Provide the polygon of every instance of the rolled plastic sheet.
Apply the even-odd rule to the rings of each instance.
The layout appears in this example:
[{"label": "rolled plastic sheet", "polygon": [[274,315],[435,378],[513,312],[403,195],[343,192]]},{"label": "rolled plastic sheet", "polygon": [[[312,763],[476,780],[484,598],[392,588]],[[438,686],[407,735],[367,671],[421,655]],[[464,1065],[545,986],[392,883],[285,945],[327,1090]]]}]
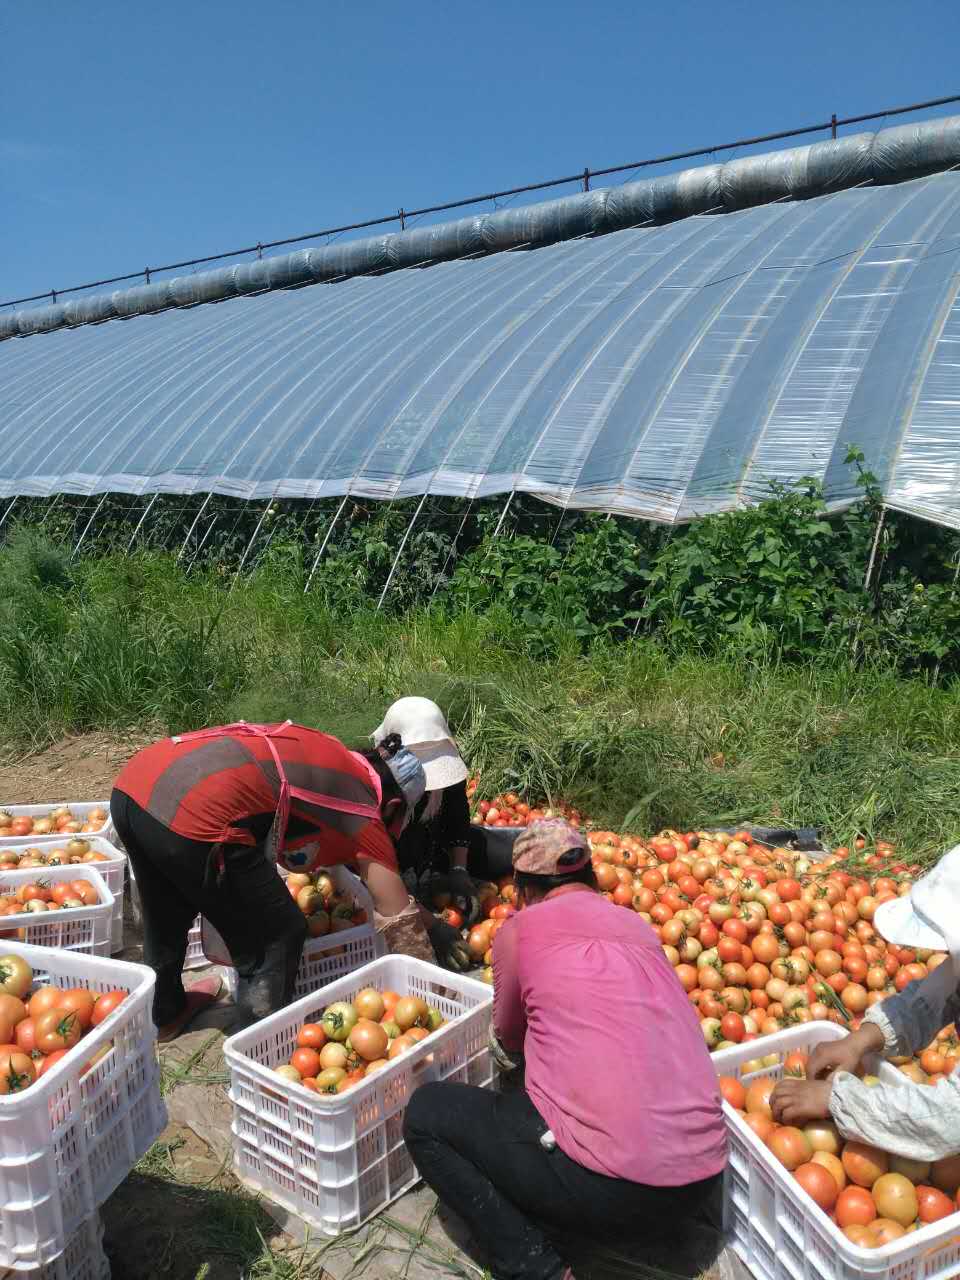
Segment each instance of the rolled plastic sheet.
[{"label": "rolled plastic sheet", "polygon": [[169,306],[190,306],[266,289],[290,287],[508,249],[536,247],[653,222],[667,222],[701,214],[736,210],[783,199],[805,199],[870,182],[893,183],[960,166],[960,115],[891,128],[685,170],[642,181],[393,234],[365,238],[325,248],[301,250],[238,267],[219,268],[128,291],[124,302],[117,293],[99,295],[71,304],[66,312],[56,305],[0,314],[0,340],[80,323],[97,323],[120,316],[154,313]]}]

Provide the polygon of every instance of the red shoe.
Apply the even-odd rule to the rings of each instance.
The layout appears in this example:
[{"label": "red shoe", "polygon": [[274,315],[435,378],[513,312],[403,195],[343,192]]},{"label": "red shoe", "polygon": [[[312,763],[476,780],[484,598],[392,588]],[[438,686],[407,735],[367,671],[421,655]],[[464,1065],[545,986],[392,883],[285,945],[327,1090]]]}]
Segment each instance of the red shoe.
[{"label": "red shoe", "polygon": [[159,1043],[167,1043],[178,1037],[199,1014],[205,1011],[215,1004],[221,993],[223,986],[222,978],[216,975],[200,979],[187,990],[185,1005],[177,1017],[157,1031],[157,1039]]}]

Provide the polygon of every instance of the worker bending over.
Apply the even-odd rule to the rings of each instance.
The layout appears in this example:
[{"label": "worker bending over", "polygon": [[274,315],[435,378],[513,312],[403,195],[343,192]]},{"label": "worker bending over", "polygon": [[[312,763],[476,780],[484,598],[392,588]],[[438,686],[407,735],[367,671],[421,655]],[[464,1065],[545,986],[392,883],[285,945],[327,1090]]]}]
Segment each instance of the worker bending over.
[{"label": "worker bending over", "polygon": [[330,735],[294,724],[249,725],[243,722],[164,739],[135,754],[116,780],[111,800],[112,819],[130,860],[142,906],[145,960],[157,974],[153,1013],[161,1039],[171,1039],[219,995],[220,980],[205,978],[187,993],[181,978],[189,929],[201,913],[222,936],[239,974],[237,1002],[242,1022],[254,1021],[290,1003],[308,923],[277,873],[276,862],[288,870],[308,871],[355,863],[374,900],[377,926],[385,936],[388,948],[433,960],[425,913],[412,902],[397,869],[395,842],[425,791],[420,762],[393,737],[370,751],[354,752]]}]

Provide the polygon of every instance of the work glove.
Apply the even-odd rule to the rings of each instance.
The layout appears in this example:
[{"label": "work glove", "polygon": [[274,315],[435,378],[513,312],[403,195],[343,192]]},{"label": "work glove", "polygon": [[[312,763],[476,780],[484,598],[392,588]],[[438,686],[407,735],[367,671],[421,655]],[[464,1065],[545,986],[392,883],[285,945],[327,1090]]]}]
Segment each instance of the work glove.
[{"label": "work glove", "polygon": [[474,966],[468,949],[459,930],[437,918],[433,924],[427,927],[427,933],[438,962],[442,966],[456,972],[464,973]]},{"label": "work glove", "polygon": [[488,1047],[496,1065],[502,1073],[510,1074],[524,1069],[524,1058],[522,1053],[516,1054],[506,1050],[497,1037],[491,1025],[488,1040]]},{"label": "work glove", "polygon": [[475,924],[480,912],[480,896],[476,890],[476,886],[466,867],[452,867],[447,877],[447,892],[452,894],[454,904],[463,915],[463,921],[469,929],[471,924]]}]

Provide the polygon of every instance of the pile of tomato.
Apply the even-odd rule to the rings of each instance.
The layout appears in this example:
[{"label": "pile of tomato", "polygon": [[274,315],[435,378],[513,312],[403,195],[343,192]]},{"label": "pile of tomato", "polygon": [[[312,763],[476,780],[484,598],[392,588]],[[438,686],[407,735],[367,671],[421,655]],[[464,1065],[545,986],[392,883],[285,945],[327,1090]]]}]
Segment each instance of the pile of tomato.
[{"label": "pile of tomato", "polygon": [[[960,1155],[929,1163],[891,1154],[857,1141],[846,1141],[831,1120],[813,1121],[800,1128],[775,1124],[769,1099],[777,1081],[767,1075],[745,1084],[734,1077],[724,1076],[719,1081],[722,1095],[819,1208],[858,1246],[877,1249],[923,1226],[954,1214],[960,1206]],[[784,1073],[804,1076],[807,1055],[797,1050],[784,1059]],[[868,1084],[876,1083],[875,1078],[865,1077]]]},{"label": "pile of tomato", "polygon": [[[873,916],[879,904],[907,893],[920,868],[903,861],[887,841],[868,849],[864,841],[817,856],[758,844],[749,832],[666,830],[651,838],[605,831],[587,832],[599,890],[612,903],[636,912],[651,925],[700,1018],[705,1039],[711,1050],[751,1040],[803,1023],[822,1019],[856,1028],[865,1010],[943,963],[944,954],[889,945],[873,928]],[[479,886],[482,919],[464,934],[472,957],[491,982],[492,943],[497,930],[516,910],[512,876]],[[912,1065],[901,1064],[907,1075],[934,1084],[953,1068],[960,1052],[945,1034]],[[518,825],[548,813],[516,802],[491,824]],[[460,911],[437,900],[434,904],[450,924],[464,925]],[[517,801],[513,794],[498,798],[501,803]],[[568,805],[550,813],[571,812]]]},{"label": "pile of tomato", "polygon": [[944,962],[944,954],[889,945],[873,928],[873,915],[880,904],[907,893],[918,868],[897,859],[893,846],[879,843],[874,850],[840,848],[816,861],[807,854],[757,845],[749,832],[664,832],[649,840],[606,831],[588,834],[600,890],[615,904],[635,911],[650,924],[701,1018],[705,1040],[712,1049],[751,1040],[806,1021],[827,1020],[855,1027],[866,1010]]},{"label": "pile of tomato", "polygon": [[[0,1095],[18,1093],[30,1087],[69,1054],[82,1055],[82,1039],[109,1016],[127,996],[126,991],[116,990],[100,994],[82,987],[62,989],[52,985],[35,985],[32,967],[19,955],[1,955],[0,960]],[[87,1058],[81,1074],[91,1069],[112,1047],[108,1042]]]},{"label": "pile of tomato", "polygon": [[351,895],[338,890],[330,876],[326,874],[289,873],[286,877],[286,885],[292,897],[306,918],[309,932],[313,938],[348,930],[367,921],[366,910],[357,906]]},{"label": "pile of tomato", "polygon": [[[524,827],[537,820],[552,817],[562,817],[578,829],[584,821],[582,813],[576,808],[564,802],[559,802],[551,807],[532,806],[514,792],[505,792],[489,800],[484,799],[475,804],[474,821],[479,825],[494,827]],[[472,778],[467,785],[468,798],[473,804],[478,781]]]},{"label": "pile of tomato", "polygon": [[38,869],[50,867],[96,863],[110,860],[106,854],[93,849],[90,842],[74,835],[66,844],[46,849],[39,847],[32,847],[21,850],[0,847],[0,871],[22,869]]},{"label": "pile of tomato", "polygon": [[[0,893],[0,917],[20,916],[57,911],[72,910],[98,904],[100,900],[98,892],[91,882],[84,880],[61,881],[51,885],[38,881],[19,886],[13,894]],[[0,938],[14,938],[21,935],[22,929],[0,930]]]},{"label": "pile of tomato", "polygon": [[288,1063],[273,1068],[276,1075],[318,1094],[341,1094],[380,1071],[445,1024],[442,1014],[420,997],[367,987],[360,991],[352,1001],[336,1001],[325,1009],[320,1020],[303,1024],[298,1031],[295,1049]]},{"label": "pile of tomato", "polygon": [[44,814],[33,816],[22,814],[14,814],[0,808],[0,837],[7,838],[40,835],[83,833],[97,833],[106,826],[109,816],[105,808],[97,807],[90,809],[85,817],[74,814],[68,806],[59,806]]}]

